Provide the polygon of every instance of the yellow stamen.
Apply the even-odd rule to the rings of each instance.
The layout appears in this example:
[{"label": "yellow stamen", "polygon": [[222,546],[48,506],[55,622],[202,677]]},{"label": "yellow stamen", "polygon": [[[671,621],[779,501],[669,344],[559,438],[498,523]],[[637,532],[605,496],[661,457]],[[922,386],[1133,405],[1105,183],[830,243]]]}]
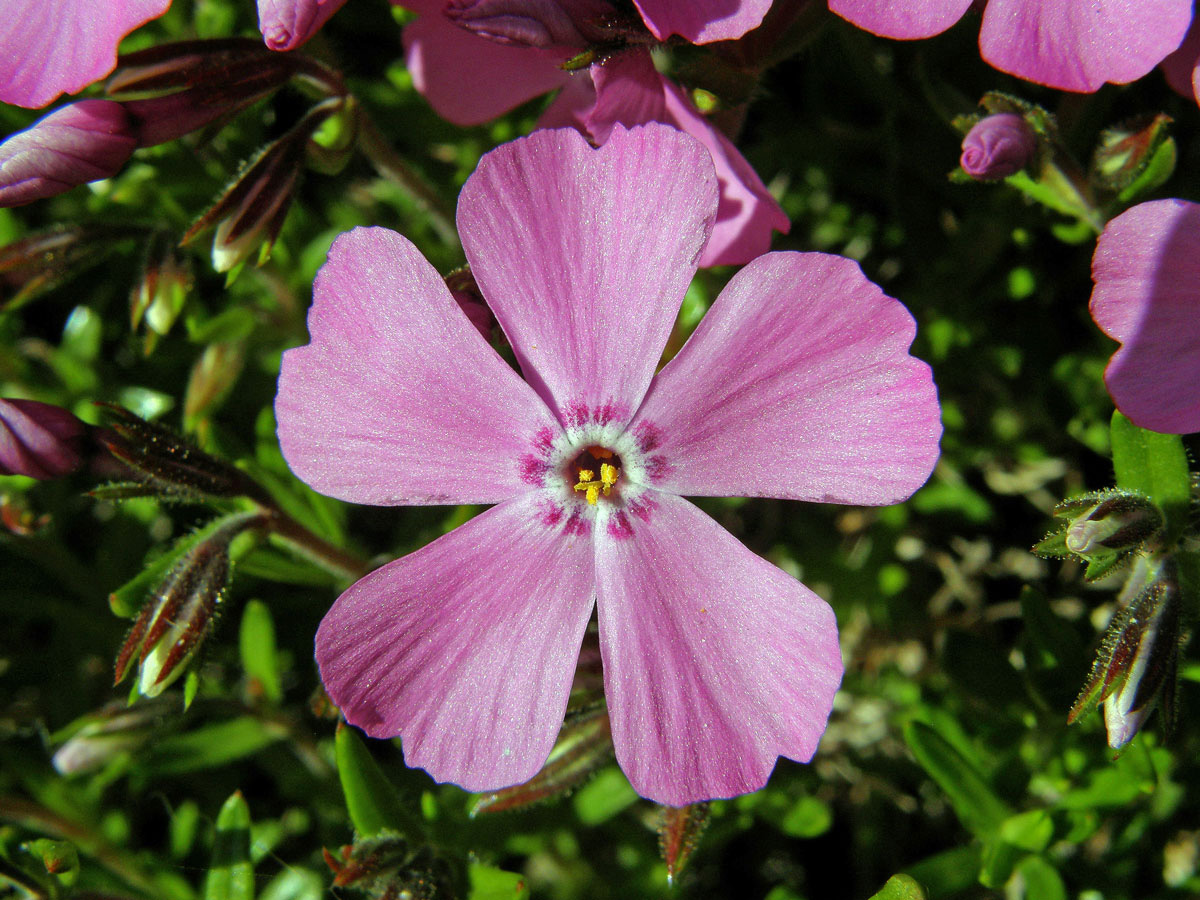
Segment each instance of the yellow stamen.
[{"label": "yellow stamen", "polygon": [[610,494],[613,486],[618,479],[619,469],[615,466],[608,463],[602,463],[600,469],[600,479],[596,480],[594,470],[580,469],[578,483],[574,486],[574,490],[585,492],[586,501],[593,506],[597,503],[601,492],[606,496]]}]

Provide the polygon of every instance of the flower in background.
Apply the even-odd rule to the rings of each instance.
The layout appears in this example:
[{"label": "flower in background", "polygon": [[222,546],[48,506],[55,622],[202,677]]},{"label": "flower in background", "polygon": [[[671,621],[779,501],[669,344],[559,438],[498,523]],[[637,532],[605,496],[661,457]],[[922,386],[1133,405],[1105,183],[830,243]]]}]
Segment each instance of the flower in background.
[{"label": "flower in background", "polygon": [[321,492],[353,502],[376,504],[497,504],[458,529],[362,578],[337,600],[318,630],[316,653],[325,686],[348,720],[377,737],[402,736],[406,762],[475,791],[525,782],[544,764],[561,726],[585,629],[595,607],[616,758],[639,794],[672,806],[751,791],[763,786],[779,756],[808,761],[815,751],[843,671],[834,616],[827,604],[796,580],[754,554],[681,495],[778,497],[821,502],[888,505],[909,497],[927,478],[938,455],[939,410],[929,367],[907,353],[916,327],[908,311],[865,278],[854,261],[819,253],[767,253],[736,273],[684,348],[656,375],[657,363],[716,217],[717,191],[711,158],[698,141],[658,124],[627,130],[618,126],[597,150],[571,129],[539,131],[486,154],[460,194],[458,224],[468,264],[521,366],[522,380],[482,338],[438,274],[407,239],[384,229],[359,229],[338,238],[316,280],[309,344],[284,354],[276,405],[281,447],[294,473]]},{"label": "flower in background", "polygon": [[290,51],[306,43],[347,0],[258,0],[259,27],[265,43],[271,50]]},{"label": "flower in background", "polygon": [[421,16],[404,30],[406,60],[416,86],[441,116],[459,125],[480,124],[550,90],[562,91],[539,121],[540,128],[575,127],[595,143],[604,143],[615,124],[629,127],[659,120],[694,136],[711,152],[721,195],[716,227],[700,261],[701,266],[744,263],[769,249],[772,231],[787,232],[790,222],[756,173],[730,140],[707,121],[678,86],[656,71],[646,46],[628,46],[603,61],[577,71],[564,71],[562,64],[590,46],[612,42],[649,41],[674,32],[696,41],[735,38],[759,23],[771,3],[741,1],[719,20],[701,4],[673,2],[639,3],[644,23],[618,24],[613,6],[603,0],[408,0],[403,3]]},{"label": "flower in background", "polygon": [[125,35],[147,22],[163,14],[170,5],[169,0],[7,0],[0,24],[0,101],[27,107],[43,107],[64,93],[74,93],[109,73],[116,64],[117,46]]},{"label": "flower in background", "polygon": [[1023,117],[1014,113],[1003,113],[985,117],[975,124],[963,139],[960,164],[963,170],[974,179],[989,180],[1006,178],[1022,170],[1033,161],[1037,150],[1037,135]]},{"label": "flower in background", "polygon": [[1104,332],[1122,344],[1106,367],[1105,382],[1117,408],[1138,426],[1159,432],[1184,434],[1200,431],[1200,205],[1176,198],[1139,204],[1109,222],[1099,239],[1091,267],[1095,285],[1090,304],[1091,315]]},{"label": "flower in background", "polygon": [[82,446],[86,429],[84,423],[66,409],[37,401],[17,399],[0,399],[0,475],[23,475],[39,479],[60,477],[76,470],[83,464]]},{"label": "flower in background", "polygon": [[78,185],[115,175],[130,157],[138,143],[129,115],[119,103],[106,100],[82,100],[59,109],[41,119],[29,128],[10,137],[0,144],[0,207],[16,206],[61,193]]},{"label": "flower in background", "polygon": [[[986,0],[979,41],[982,58],[996,68],[1027,80],[1068,91],[1094,92],[1107,82],[1125,84],[1144,76],[1180,45],[1192,17],[1193,0],[1121,0],[1096,3],[1073,0]],[[854,24],[879,36],[902,39],[930,38],[954,25],[972,5],[972,0],[917,0],[901,3],[885,0],[828,0],[831,10]]]}]

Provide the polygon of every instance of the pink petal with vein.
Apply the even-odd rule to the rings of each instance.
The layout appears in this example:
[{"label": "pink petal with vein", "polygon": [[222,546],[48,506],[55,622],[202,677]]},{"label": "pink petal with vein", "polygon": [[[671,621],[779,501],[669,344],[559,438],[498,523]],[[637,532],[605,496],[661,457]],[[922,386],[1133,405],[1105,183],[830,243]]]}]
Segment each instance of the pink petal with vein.
[{"label": "pink petal with vein", "polygon": [[0,21],[0,101],[27,107],[44,107],[63,93],[74,93],[109,73],[115,65],[118,45],[124,36],[146,22],[164,14],[171,0],[7,0]]},{"label": "pink petal with vein", "polygon": [[817,501],[874,505],[903,501],[925,482],[936,461],[941,427],[935,388],[928,365],[908,355],[916,324],[905,307],[867,280],[855,262],[828,254],[786,252],[763,255],[734,276],[680,353],[659,373],[633,425],[646,421],[662,436],[656,450],[672,463],[659,488],[688,495],[765,496]]},{"label": "pink petal with vein", "polygon": [[1171,199],[1141,203],[1109,222],[1097,245],[1092,268],[1095,287],[1089,307],[1096,322],[1109,336],[1122,343],[1107,367],[1105,381],[1117,407],[1138,426],[1165,433],[1191,433],[1200,431],[1200,204]]},{"label": "pink petal with vein", "polygon": [[899,39],[915,39],[926,38],[945,31],[959,20],[971,5],[972,0],[916,0],[912,2],[897,2],[893,0],[829,0],[829,7],[831,11],[863,29],[880,36]]},{"label": "pink petal with vein", "polygon": [[478,285],[514,349],[526,378],[567,424],[573,408],[612,409],[608,422],[626,423],[644,395],[712,225],[717,189],[710,160],[700,144],[670,127],[654,124],[628,131],[618,127],[603,146],[595,150],[574,130],[540,131],[487,153],[460,193],[457,227]]},{"label": "pink petal with vein", "polygon": [[259,27],[266,45],[271,49],[286,52],[306,43],[347,0],[258,0]]},{"label": "pink petal with vein", "polygon": [[1200,101],[1200,44],[1200,18],[1194,17],[1191,25],[1181,45],[1164,59],[1160,66],[1170,86],[1182,95]]},{"label": "pink petal with vein", "polygon": [[731,142],[699,113],[678,86],[657,72],[648,52],[636,51],[623,54],[591,69],[597,92],[596,104],[586,118],[587,131],[598,144],[606,141],[615,123],[629,127],[655,121],[669,123],[699,140],[709,152],[715,167],[720,192],[716,223],[700,260],[702,266],[744,263],[769,250],[773,231],[788,232],[790,222],[754,170]]},{"label": "pink petal with vein", "polygon": [[1062,0],[988,0],[980,36],[982,58],[996,68],[1025,79],[1064,90],[1093,92],[1107,82],[1121,84],[1136,80],[1146,74],[1181,44],[1192,17],[1193,0],[1089,0],[1085,2]]},{"label": "pink petal with vein", "polygon": [[556,65],[569,55],[559,51],[507,45],[486,39],[457,26],[439,13],[422,16],[404,28],[403,37],[407,65],[416,88],[442,117],[457,125],[473,125],[488,121],[531,99],[561,86],[569,76]]},{"label": "pink petal with vein", "polygon": [[311,344],[284,353],[275,408],[281,447],[290,467],[302,480],[323,493],[353,502],[378,504],[495,503],[527,490],[517,462],[539,429],[558,430],[550,411],[483,339],[451,295],[442,278],[406,238],[382,228],[358,229],[338,237],[317,277],[309,320]]},{"label": "pink petal with vein", "polygon": [[567,537],[541,523],[536,492],[497,506],[412,554],[388,564],[357,582],[337,600],[317,631],[316,655],[325,687],[348,721],[375,737],[401,736],[407,765],[425,768],[436,780],[456,783],[471,791],[492,790],[529,780],[545,762],[560,728],[583,635],[593,603],[594,576],[591,540]]},{"label": "pink petal with vein", "polygon": [[633,0],[649,30],[662,41],[676,33],[691,43],[700,44],[737,38],[760,25],[771,4],[771,0]]},{"label": "pink petal with vein", "polygon": [[685,500],[668,494],[656,494],[653,515],[622,540],[598,532],[596,551],[598,613],[605,683],[617,759],[638,794],[674,806],[753,791],[765,785],[779,755],[805,762],[812,757],[825,727],[843,671],[834,615],[829,606],[800,583],[750,551],[714,521]]}]

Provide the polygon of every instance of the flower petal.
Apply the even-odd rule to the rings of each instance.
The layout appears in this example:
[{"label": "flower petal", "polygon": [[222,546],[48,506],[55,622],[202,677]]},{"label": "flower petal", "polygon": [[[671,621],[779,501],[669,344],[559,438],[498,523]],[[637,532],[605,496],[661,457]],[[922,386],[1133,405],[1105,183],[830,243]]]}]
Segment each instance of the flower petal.
[{"label": "flower petal", "polygon": [[0,101],[28,107],[44,107],[63,93],[73,93],[109,73],[116,64],[117,46],[124,36],[146,22],[164,13],[171,0],[8,0],[0,21]]},{"label": "flower petal", "polygon": [[1095,285],[1089,306],[1094,319],[1109,336],[1122,343],[1107,367],[1104,379],[1117,407],[1138,426],[1165,433],[1191,433],[1200,431],[1200,205],[1173,198],[1139,204],[1109,222],[1099,239],[1091,268]]},{"label": "flower petal", "polygon": [[716,222],[699,262],[701,266],[742,264],[769,250],[773,231],[788,232],[791,223],[757,174],[733,144],[698,111],[678,86],[656,71],[649,53],[635,50],[590,67],[598,95],[595,105],[586,118],[586,129],[596,143],[604,143],[616,123],[629,127],[656,121],[671,124],[699,140],[710,153],[716,172],[720,194]]},{"label": "flower petal", "polygon": [[829,0],[830,10],[859,27],[879,36],[900,39],[915,39],[926,38],[945,31],[959,20],[971,5],[972,0],[919,0],[915,2],[898,3],[893,0]]},{"label": "flower petal", "polygon": [[309,323],[311,344],[284,353],[275,408],[281,447],[292,471],[317,490],[347,501],[375,504],[493,503],[530,489],[521,478],[519,460],[540,430],[558,431],[550,411],[483,339],[453,298],[442,279],[406,238],[382,228],[360,228],[338,237],[317,277]]},{"label": "flower petal", "polygon": [[294,49],[306,43],[347,0],[258,0],[259,28],[267,47],[279,51],[286,51]]},{"label": "flower petal", "polygon": [[654,438],[654,449],[667,463],[654,487],[690,495],[761,496],[860,504],[890,504],[907,498],[926,480],[938,456],[939,408],[929,366],[907,354],[916,328],[907,309],[868,280],[853,261],[828,254],[784,252],[761,256],[733,277],[680,353],[659,373],[631,428]]},{"label": "flower petal", "polygon": [[466,255],[481,291],[507,335],[527,379],[567,424],[585,419],[595,410],[604,409],[607,422],[626,423],[643,397],[710,230],[716,205],[716,185],[708,155],[699,143],[671,127],[652,125],[628,131],[617,127],[602,148],[594,149],[574,130],[539,131],[487,153],[461,191],[457,220]]},{"label": "flower petal", "polygon": [[404,28],[403,35],[407,66],[415,86],[439,115],[457,125],[473,125],[488,121],[529,100],[563,85],[569,76],[556,65],[567,57],[561,51],[505,45],[476,35],[456,25],[439,13],[425,14]]},{"label": "flower petal", "polygon": [[1193,0],[1094,0],[1084,3],[1059,0],[988,0],[980,35],[981,56],[996,68],[1025,79],[1064,90],[1090,92],[1098,90],[1105,82],[1124,84],[1144,76],[1181,44],[1192,17]]},{"label": "flower petal", "polygon": [[771,0],[672,0],[633,0],[649,30],[661,41],[676,33],[688,41],[698,44],[738,38],[760,25],[771,4]]},{"label": "flower petal", "polygon": [[495,507],[425,547],[370,574],[345,591],[322,621],[316,637],[316,655],[325,687],[348,721],[376,737],[401,736],[407,764],[424,768],[437,780],[453,782],[473,791],[492,790],[529,780],[545,762],[562,723],[572,678],[593,602],[594,580],[591,542],[588,537],[571,537],[543,523],[536,492]]},{"label": "flower petal", "polygon": [[764,785],[779,755],[805,762],[811,758],[823,733],[842,674],[836,623],[831,607],[797,581],[753,553],[696,507],[675,495],[654,493],[654,508],[628,532],[597,532],[596,563],[599,629],[609,710],[617,759],[639,795],[674,806],[753,791]]},{"label": "flower petal", "polygon": [[1191,25],[1181,45],[1163,60],[1160,66],[1170,86],[1183,96],[1200,101],[1200,34],[1200,17],[1194,17]]}]

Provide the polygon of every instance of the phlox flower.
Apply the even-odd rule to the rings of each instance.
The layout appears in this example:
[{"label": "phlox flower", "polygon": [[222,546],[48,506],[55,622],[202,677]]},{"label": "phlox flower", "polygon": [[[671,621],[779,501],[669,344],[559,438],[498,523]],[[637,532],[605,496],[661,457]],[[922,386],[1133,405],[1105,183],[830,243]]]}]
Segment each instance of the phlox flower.
[{"label": "phlox flower", "polygon": [[[1180,45],[1192,16],[1193,0],[985,0],[979,41],[982,58],[997,69],[1027,80],[1067,91],[1094,92],[1107,82],[1123,84],[1144,76]],[[829,0],[829,9],[858,26],[881,36],[903,39],[927,38],[950,28],[972,7],[972,0]]]},{"label": "phlox flower", "polygon": [[1122,343],[1105,370],[1105,382],[1117,408],[1138,426],[1163,433],[1200,433],[1200,205],[1176,199],[1140,203],[1109,222],[1098,241],[1091,269],[1095,284],[1090,303],[1091,314],[1104,333]]},{"label": "phlox flower", "polygon": [[938,454],[939,412],[929,367],[907,354],[915,324],[905,308],[867,280],[853,261],[820,253],[772,252],[735,274],[683,349],[656,374],[655,369],[715,218],[717,191],[711,159],[695,139],[662,125],[615,129],[598,150],[571,129],[539,131],[486,154],[460,194],[457,221],[467,261],[520,365],[521,377],[482,338],[436,272],[408,240],[385,229],[358,229],[338,238],[316,280],[308,345],[284,353],[276,405],[280,445],[295,474],[322,493],[367,504],[496,504],[464,525],[361,579],[338,598],[318,629],[315,653],[326,688],[348,721],[377,737],[401,736],[407,763],[471,790],[490,790],[529,780],[545,762],[561,726],[586,626],[595,609],[615,756],[641,795],[673,805],[756,790],[765,783],[778,757],[812,758],[843,672],[833,612],[814,592],[749,550],[682,495],[780,497],[821,502],[887,504],[901,501],[925,481]]},{"label": "phlox flower", "polygon": [[86,426],[68,410],[38,401],[0,398],[0,475],[23,475],[39,479],[55,478],[77,470],[83,463],[82,451]]},{"label": "phlox flower", "polygon": [[[790,223],[757,174],[729,139],[706,120],[677,85],[656,70],[646,47],[629,48],[581,71],[565,72],[560,65],[587,45],[579,30],[613,12],[606,0],[525,0],[501,5],[523,9],[525,16],[496,19],[488,38],[477,19],[474,32],[464,27],[463,9],[487,6],[487,0],[402,0],[421,16],[403,30],[406,60],[415,85],[442,117],[461,126],[484,123],[535,97],[559,88],[562,92],[539,120],[539,127],[575,127],[595,143],[603,143],[615,125],[629,126],[662,121],[692,135],[710,150],[721,192],[716,225],[699,264],[703,266],[744,263],[769,250],[772,231],[787,232]],[[638,6],[649,29],[657,36],[677,31],[692,40],[736,36],[759,24],[770,2],[685,3],[674,0],[645,1]]]},{"label": "phlox flower", "polygon": [[27,107],[43,107],[64,93],[73,93],[109,73],[116,64],[116,47],[124,36],[146,22],[163,14],[170,5],[169,0],[7,0],[0,23],[0,101]]},{"label": "phlox flower", "polygon": [[272,50],[289,51],[301,46],[317,32],[333,14],[339,10],[346,0],[258,0],[257,5],[260,31],[267,46]]}]

